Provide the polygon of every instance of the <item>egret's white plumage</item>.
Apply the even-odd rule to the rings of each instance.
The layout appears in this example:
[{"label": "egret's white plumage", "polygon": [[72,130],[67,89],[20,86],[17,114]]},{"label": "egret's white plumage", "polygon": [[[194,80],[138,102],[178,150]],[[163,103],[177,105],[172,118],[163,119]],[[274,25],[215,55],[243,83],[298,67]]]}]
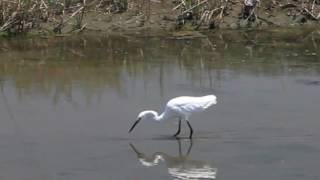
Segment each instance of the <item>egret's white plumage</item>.
[{"label": "egret's white plumage", "polygon": [[158,122],[163,121],[168,119],[179,118],[179,128],[175,136],[177,136],[180,132],[181,120],[186,120],[190,129],[190,139],[192,136],[193,131],[189,122],[190,118],[190,116],[194,113],[202,112],[211,106],[217,103],[217,99],[216,96],[212,95],[208,95],[206,96],[199,97],[183,96],[174,98],[167,102],[167,103],[164,110],[160,115],[155,111],[151,110],[147,110],[140,112],[138,116],[136,121],[130,129],[129,132],[131,132],[138,123],[142,120],[153,120]]},{"label": "egret's white plumage", "polygon": [[187,119],[184,120],[188,120],[188,118],[191,114],[204,111],[205,110],[211,106],[217,103],[216,96],[212,95],[208,95],[206,96],[199,97],[195,97],[185,96],[179,97],[172,99],[167,103],[166,108],[164,112],[166,113],[167,112],[174,111],[179,116],[183,116]]}]

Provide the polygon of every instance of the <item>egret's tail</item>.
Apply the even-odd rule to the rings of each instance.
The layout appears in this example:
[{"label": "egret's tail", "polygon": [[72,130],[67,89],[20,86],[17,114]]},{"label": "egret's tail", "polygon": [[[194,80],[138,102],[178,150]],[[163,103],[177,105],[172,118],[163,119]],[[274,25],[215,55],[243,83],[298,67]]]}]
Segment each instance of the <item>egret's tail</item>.
[{"label": "egret's tail", "polygon": [[217,104],[217,97],[214,95],[208,95],[203,97],[207,100],[207,102],[204,107],[206,109],[213,105]]}]

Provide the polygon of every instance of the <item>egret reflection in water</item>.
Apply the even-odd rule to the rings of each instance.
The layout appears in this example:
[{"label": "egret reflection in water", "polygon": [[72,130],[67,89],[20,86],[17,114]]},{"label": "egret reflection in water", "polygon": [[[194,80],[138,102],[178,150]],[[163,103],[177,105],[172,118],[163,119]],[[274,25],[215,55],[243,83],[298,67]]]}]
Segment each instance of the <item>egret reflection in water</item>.
[{"label": "egret reflection in water", "polygon": [[193,140],[186,140],[190,143],[187,151],[184,156],[181,146],[181,139],[177,139],[179,155],[178,156],[170,155],[166,153],[162,152],[158,152],[154,153],[150,156],[149,156],[144,153],[140,151],[130,142],[130,146],[136,154],[142,166],[151,167],[156,166],[162,162],[164,162],[168,168],[168,172],[174,179],[183,180],[211,179],[216,179],[217,173],[217,168],[212,167],[212,165],[204,161],[191,159],[190,154],[193,144]]}]

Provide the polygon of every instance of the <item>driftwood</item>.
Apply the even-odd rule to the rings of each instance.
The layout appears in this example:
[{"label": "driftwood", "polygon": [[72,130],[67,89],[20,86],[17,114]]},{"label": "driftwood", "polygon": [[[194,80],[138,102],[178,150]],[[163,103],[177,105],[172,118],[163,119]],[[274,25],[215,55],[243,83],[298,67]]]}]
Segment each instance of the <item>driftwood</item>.
[{"label": "driftwood", "polygon": [[263,21],[268,24],[270,25],[279,26],[279,25],[273,22],[259,16],[256,17],[261,20],[262,21]]},{"label": "driftwood", "polygon": [[312,6],[311,9],[312,14],[314,10],[315,2],[317,0],[313,0]]},{"label": "driftwood", "polygon": [[223,17],[223,14],[225,10],[225,9],[227,6],[229,1],[227,0],[225,0],[225,5],[223,5],[219,8],[221,8],[220,16],[219,14],[220,21]]},{"label": "driftwood", "polygon": [[66,23],[69,21],[75,16],[81,12],[82,12],[82,11],[84,8],[84,6],[81,7],[69,16],[66,20],[62,19],[60,23],[52,30],[57,33],[61,33],[62,30]]},{"label": "driftwood", "polygon": [[184,6],[184,2],[182,2],[180,3],[171,10],[174,11],[181,7],[183,4]]},{"label": "driftwood", "polygon": [[184,14],[191,11],[192,10],[197,7],[209,1],[207,0],[203,0],[205,1],[200,2],[197,4],[186,10],[181,13]]},{"label": "driftwood", "polygon": [[12,14],[9,18],[3,25],[3,26],[0,27],[0,31],[6,31],[9,27],[10,29],[10,27],[15,21],[15,17],[17,16],[17,12],[16,12],[12,13]]},{"label": "driftwood", "polygon": [[299,7],[296,5],[291,3],[287,3],[289,4],[281,5],[280,6],[281,9],[294,8]]},{"label": "driftwood", "polygon": [[315,15],[310,11],[306,8],[304,8],[303,11],[307,13],[313,20],[319,20],[320,18],[320,12],[317,16]]}]

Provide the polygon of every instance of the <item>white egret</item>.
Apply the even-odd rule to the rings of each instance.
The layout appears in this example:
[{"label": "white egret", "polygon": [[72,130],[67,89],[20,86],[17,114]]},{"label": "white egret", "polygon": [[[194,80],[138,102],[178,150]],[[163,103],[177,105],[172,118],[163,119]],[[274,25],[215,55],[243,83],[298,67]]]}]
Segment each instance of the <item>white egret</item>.
[{"label": "white egret", "polygon": [[151,110],[147,110],[140,112],[137,118],[137,119],[133,125],[129,130],[129,134],[131,132],[140,121],[148,120],[152,120],[157,122],[161,122],[170,119],[178,118],[179,120],[179,124],[177,132],[173,135],[176,137],[180,133],[181,127],[181,123],[182,119],[186,121],[190,130],[189,138],[192,138],[193,132],[193,130],[189,121],[190,116],[194,113],[202,112],[211,106],[217,103],[217,99],[215,95],[205,95],[207,96],[197,97],[183,96],[174,98],[167,102],[167,103],[164,110],[160,115],[155,111]]}]

